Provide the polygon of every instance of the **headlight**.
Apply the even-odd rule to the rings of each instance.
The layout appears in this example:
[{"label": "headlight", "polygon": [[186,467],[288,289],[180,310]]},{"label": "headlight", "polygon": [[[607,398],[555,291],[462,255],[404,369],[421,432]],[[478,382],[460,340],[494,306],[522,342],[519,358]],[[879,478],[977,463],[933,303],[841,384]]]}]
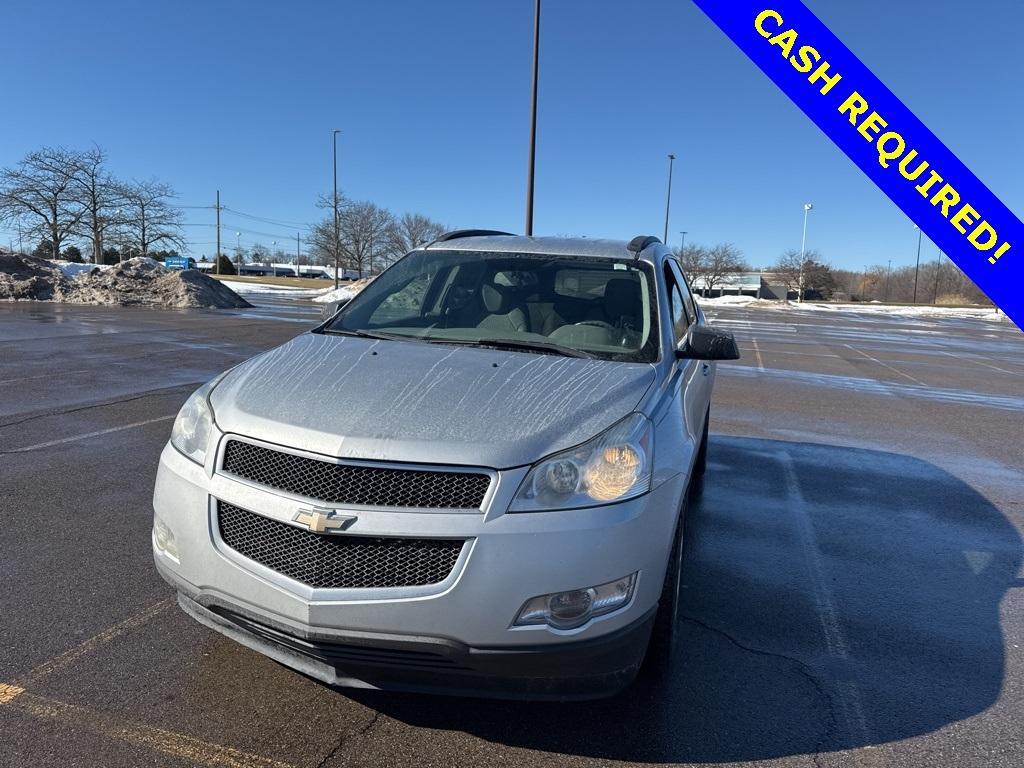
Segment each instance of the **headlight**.
[{"label": "headlight", "polygon": [[223,374],[212,381],[202,386],[191,395],[182,407],[173,424],[170,441],[172,445],[185,456],[200,465],[204,464],[207,448],[214,423],[213,412],[208,400],[208,395],[223,376]]},{"label": "headlight", "polygon": [[549,457],[535,465],[524,480],[510,507],[511,512],[555,510],[585,507],[628,499],[646,493],[650,488],[653,459],[653,436],[651,422],[642,414],[635,412],[583,445]]}]

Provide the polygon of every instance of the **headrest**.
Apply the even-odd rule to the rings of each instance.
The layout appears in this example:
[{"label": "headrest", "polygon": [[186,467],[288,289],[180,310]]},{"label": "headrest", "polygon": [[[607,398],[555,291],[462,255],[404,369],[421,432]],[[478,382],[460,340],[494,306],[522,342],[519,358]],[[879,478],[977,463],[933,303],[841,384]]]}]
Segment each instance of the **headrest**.
[{"label": "headrest", "polygon": [[513,309],[516,303],[516,292],[514,288],[507,286],[503,286],[492,283],[484,283],[481,288],[481,295],[484,306],[489,313],[494,314],[507,314]]},{"label": "headrest", "polygon": [[625,317],[639,317],[641,313],[641,307],[642,301],[640,285],[637,279],[617,278],[608,281],[605,288],[604,301],[604,307],[606,315],[612,318]]}]

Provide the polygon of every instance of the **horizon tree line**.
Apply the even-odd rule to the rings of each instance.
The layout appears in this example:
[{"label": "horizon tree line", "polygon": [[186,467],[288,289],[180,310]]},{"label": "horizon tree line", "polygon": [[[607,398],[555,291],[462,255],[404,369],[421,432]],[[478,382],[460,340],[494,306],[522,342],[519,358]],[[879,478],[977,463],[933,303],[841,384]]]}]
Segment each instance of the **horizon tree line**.
[{"label": "horizon tree line", "polygon": [[108,169],[106,153],[99,145],[85,151],[56,147],[47,147],[30,152],[14,166],[0,169],[0,221],[17,226],[20,239],[38,243],[31,253],[55,260],[66,254],[76,260],[83,256],[79,243],[85,244],[93,264],[125,254],[148,256],[158,248],[165,252],[184,248],[182,213],[172,202],[176,196],[171,186],[156,179],[127,181],[114,176]]}]

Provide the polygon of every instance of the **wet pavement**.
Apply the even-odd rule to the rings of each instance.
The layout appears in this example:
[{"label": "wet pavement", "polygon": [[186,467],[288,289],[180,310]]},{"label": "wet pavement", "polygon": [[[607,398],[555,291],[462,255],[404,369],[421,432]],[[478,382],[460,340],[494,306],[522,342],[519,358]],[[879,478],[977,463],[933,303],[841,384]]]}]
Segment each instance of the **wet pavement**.
[{"label": "wet pavement", "polygon": [[757,309],[715,309],[713,320],[736,331],[744,358],[719,368],[706,488],[688,520],[684,636],[670,674],[648,675],[615,699],[583,704],[532,704],[330,691],[200,626],[182,614],[150,564],[150,501],[156,464],[177,408],[199,382],[315,324],[320,308],[306,302],[266,301],[243,311],[176,311],[0,303],[0,766],[126,766],[557,765],[706,764],[860,766],[1019,766],[1024,763],[1024,603],[1021,532],[1024,525],[1024,336],[1010,324]]}]

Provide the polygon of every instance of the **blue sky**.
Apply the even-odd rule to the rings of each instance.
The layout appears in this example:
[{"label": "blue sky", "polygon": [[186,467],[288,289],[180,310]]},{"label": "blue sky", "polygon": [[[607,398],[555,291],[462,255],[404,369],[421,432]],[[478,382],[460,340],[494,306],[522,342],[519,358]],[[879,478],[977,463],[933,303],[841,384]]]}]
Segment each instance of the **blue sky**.
[{"label": "blue sky", "polygon": [[[0,120],[0,165],[9,165],[40,145],[104,146],[116,175],[129,178],[157,177],[174,185],[184,206],[211,206],[218,187],[225,206],[280,222],[308,223],[317,218],[316,195],[331,189],[331,128],[340,128],[340,185],[345,194],[399,211],[417,210],[452,226],[523,230],[533,2],[524,0],[494,2],[386,0],[374,2],[51,2],[8,4],[4,12],[3,116]],[[814,201],[807,242],[838,267],[913,263],[917,235],[908,219],[689,1],[546,0],[543,17],[535,233],[624,238],[663,230],[667,152],[677,153],[670,236],[705,243],[733,241],[755,266],[769,264],[786,248],[799,247],[803,202]],[[954,0],[809,0],[809,7],[1019,216],[1024,210],[1024,64],[1019,41],[1024,2],[977,0],[967,8]],[[224,214],[224,240],[231,246],[241,224],[243,245],[278,240],[293,248],[296,229]],[[213,210],[186,209],[194,254],[211,253]]]}]

